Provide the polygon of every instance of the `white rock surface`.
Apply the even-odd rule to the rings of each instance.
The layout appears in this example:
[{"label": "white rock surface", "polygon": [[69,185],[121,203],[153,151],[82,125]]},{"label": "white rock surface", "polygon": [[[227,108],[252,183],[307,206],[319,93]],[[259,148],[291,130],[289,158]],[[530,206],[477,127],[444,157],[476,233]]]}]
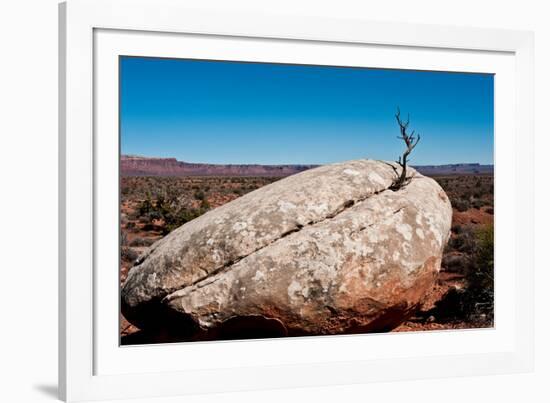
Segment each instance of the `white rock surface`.
[{"label": "white rock surface", "polygon": [[394,164],[370,160],[359,160],[323,166],[291,176],[259,189],[214,210],[180,227],[152,246],[138,265],[131,270],[122,291],[123,314],[139,327],[164,326],[171,328],[193,325],[193,332],[197,338],[213,338],[227,335],[226,329],[268,327],[283,335],[330,334],[389,330],[398,325],[419,305],[434,283],[451,226],[452,210],[448,198],[436,182],[411,170],[412,181],[399,191],[388,190],[396,176]]}]

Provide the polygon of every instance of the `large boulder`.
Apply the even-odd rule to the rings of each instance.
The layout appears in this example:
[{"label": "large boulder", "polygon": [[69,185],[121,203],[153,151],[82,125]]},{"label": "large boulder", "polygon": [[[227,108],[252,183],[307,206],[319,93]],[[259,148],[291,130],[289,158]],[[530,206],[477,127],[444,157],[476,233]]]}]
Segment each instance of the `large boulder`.
[{"label": "large boulder", "polygon": [[450,232],[452,209],[446,194],[435,181],[410,169],[411,181],[397,191],[389,190],[399,170],[396,164],[370,160],[358,160],[318,167],[283,179],[238,198],[180,227],[153,245],[130,271],[122,290],[122,312],[128,320],[143,329],[160,328],[180,332],[196,339],[243,337],[259,335],[307,335],[386,331],[396,327],[419,306],[433,285],[440,266],[442,253]]}]

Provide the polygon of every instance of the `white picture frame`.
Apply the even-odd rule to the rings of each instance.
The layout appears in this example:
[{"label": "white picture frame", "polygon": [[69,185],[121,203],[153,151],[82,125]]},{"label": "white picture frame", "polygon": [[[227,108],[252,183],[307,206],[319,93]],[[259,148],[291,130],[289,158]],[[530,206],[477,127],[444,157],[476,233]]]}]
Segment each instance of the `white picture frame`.
[{"label": "white picture frame", "polygon": [[[448,376],[525,372],[533,369],[533,209],[524,208],[533,204],[533,35],[528,32],[327,19],[253,13],[246,15],[187,9],[184,3],[167,0],[71,0],[60,5],[60,87],[59,196],[60,200],[59,339],[59,387],[61,398],[68,401],[176,395],[282,387],[327,385]],[[206,56],[237,60],[284,61],[300,60],[329,65],[330,57],[348,61],[344,64],[376,67],[495,72],[498,84],[495,91],[496,265],[501,272],[496,281],[496,328],[489,330],[322,337],[269,340],[199,343],[119,348],[113,323],[118,321],[117,284],[111,281],[107,231],[119,206],[110,197],[118,184],[118,175],[108,175],[117,169],[118,139],[113,138],[113,123],[117,118],[115,59],[121,54],[184,57],[192,52],[212,52]],[[232,46],[216,46],[219,41]],[[111,275],[118,276],[116,265]]]}]

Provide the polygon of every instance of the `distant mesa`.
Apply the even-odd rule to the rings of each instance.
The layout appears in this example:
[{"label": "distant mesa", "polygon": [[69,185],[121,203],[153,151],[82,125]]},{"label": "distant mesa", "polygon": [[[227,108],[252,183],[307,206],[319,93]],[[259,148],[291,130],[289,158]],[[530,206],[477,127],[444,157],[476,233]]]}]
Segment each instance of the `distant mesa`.
[{"label": "distant mesa", "polygon": [[452,175],[456,175],[460,174],[464,175],[479,174],[494,174],[494,165],[484,165],[477,163],[460,163],[458,164],[432,165],[414,166],[418,171],[424,175],[431,176]]},{"label": "distant mesa", "polygon": [[318,165],[271,165],[249,164],[222,164],[192,163],[180,161],[174,158],[154,158],[146,157],[121,155],[120,168],[122,176],[272,176],[280,177],[289,176],[315,167]]},{"label": "distant mesa", "polygon": [[[319,166],[315,165],[288,164],[284,165],[240,164],[222,164],[192,163],[179,161],[175,158],[167,158],[147,157],[132,155],[121,155],[120,170],[122,176],[241,176],[245,177],[256,176],[283,177],[292,175]],[[458,164],[414,166],[420,173],[430,176],[438,175],[477,174],[493,174],[493,165],[483,165],[476,163]]]}]

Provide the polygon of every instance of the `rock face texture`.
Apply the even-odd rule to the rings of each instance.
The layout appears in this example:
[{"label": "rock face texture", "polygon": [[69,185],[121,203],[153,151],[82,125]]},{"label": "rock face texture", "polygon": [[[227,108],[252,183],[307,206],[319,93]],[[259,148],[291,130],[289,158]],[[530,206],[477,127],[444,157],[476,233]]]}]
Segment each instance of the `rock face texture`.
[{"label": "rock face texture", "polygon": [[198,339],[245,337],[268,335],[308,335],[387,331],[399,325],[421,302],[433,285],[440,267],[442,252],[450,232],[452,209],[447,196],[435,181],[410,170],[412,181],[397,192],[388,189],[396,177],[396,164],[370,160],[359,160],[318,167],[286,178],[247,194],[184,225],[153,245],[131,270],[122,290],[122,311],[127,319],[142,329],[164,328]]}]

